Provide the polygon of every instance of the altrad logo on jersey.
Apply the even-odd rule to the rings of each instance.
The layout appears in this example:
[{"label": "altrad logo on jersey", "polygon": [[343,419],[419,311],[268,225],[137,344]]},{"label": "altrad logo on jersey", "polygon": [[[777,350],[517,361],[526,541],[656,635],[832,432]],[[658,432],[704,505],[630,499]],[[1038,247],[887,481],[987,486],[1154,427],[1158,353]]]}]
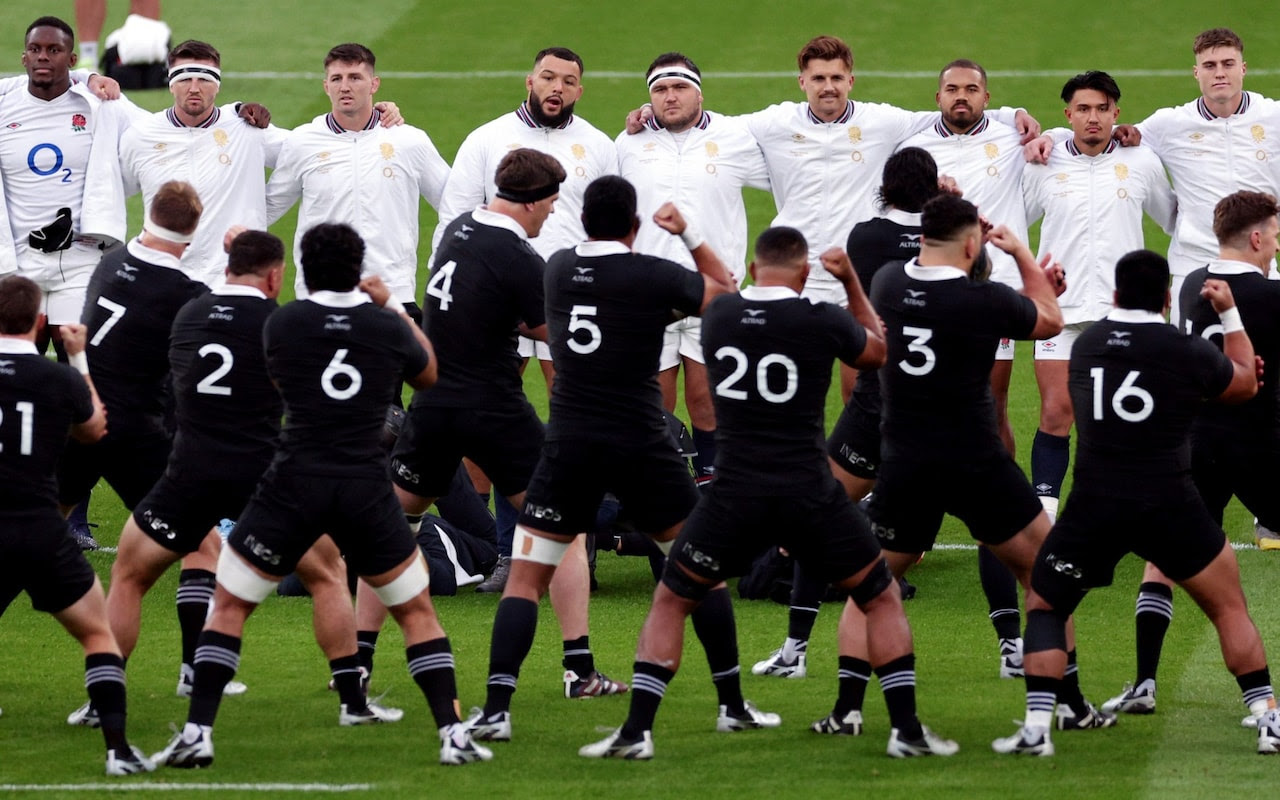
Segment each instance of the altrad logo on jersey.
[{"label": "altrad logo on jersey", "polygon": [[234,317],[233,312],[235,307],[222,305],[213,305],[213,311],[208,315],[208,319],[227,321],[233,321]]},{"label": "altrad logo on jersey", "polygon": [[594,283],[594,277],[590,274],[594,271],[594,267],[575,266],[574,269],[579,274],[572,276],[571,281],[575,283]]},{"label": "altrad logo on jersey", "polygon": [[345,315],[327,314],[324,330],[329,331],[333,330],[350,331],[352,327],[349,321],[350,315]]},{"label": "altrad logo on jersey", "polygon": [[767,320],[764,316],[767,309],[753,309],[749,308],[744,310],[745,316],[740,319],[740,324],[753,325],[767,325]]},{"label": "altrad logo on jersey", "polygon": [[0,361],[0,375],[13,376],[17,374],[13,368],[14,361],[10,360]]},{"label": "altrad logo on jersey", "polygon": [[138,267],[127,264],[122,264],[121,269],[116,272],[116,276],[125,280],[132,282],[136,281],[135,273],[138,271]]},{"label": "altrad logo on jersey", "polygon": [[1109,332],[1109,337],[1106,342],[1106,346],[1111,346],[1130,347],[1131,341],[1128,337],[1131,335],[1132,331],[1116,331],[1114,330]]},{"label": "altrad logo on jersey", "polygon": [[910,306],[923,307],[927,305],[927,301],[923,299],[926,293],[924,290],[905,289],[907,296],[903,299],[903,303]]}]

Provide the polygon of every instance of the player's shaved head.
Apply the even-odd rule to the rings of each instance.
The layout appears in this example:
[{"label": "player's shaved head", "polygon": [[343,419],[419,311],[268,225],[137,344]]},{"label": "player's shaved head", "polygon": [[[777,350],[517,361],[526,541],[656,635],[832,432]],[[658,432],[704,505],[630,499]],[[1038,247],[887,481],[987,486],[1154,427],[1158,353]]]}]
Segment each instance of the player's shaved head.
[{"label": "player's shaved head", "polygon": [[1157,313],[1163,313],[1169,285],[1170,273],[1167,260],[1163,256],[1149,250],[1136,250],[1122,256],[1115,266],[1115,301],[1118,308],[1141,310]]},{"label": "player's shaved head", "polygon": [[1275,218],[1279,210],[1276,197],[1267,193],[1247,191],[1239,191],[1222,198],[1214,208],[1213,229],[1220,246],[1242,248],[1247,247],[1250,234],[1269,220]]},{"label": "player's shaved head", "polygon": [[365,249],[364,241],[351,226],[341,223],[321,223],[308,230],[301,240],[301,255],[304,284],[309,292],[324,291],[346,292],[355,289],[360,280]]},{"label": "player's shaved head", "polygon": [[808,243],[802,233],[795,228],[784,226],[777,226],[766,229],[757,237],[754,249],[754,262],[757,269],[763,268],[804,269],[808,263]]},{"label": "player's shaved head", "polygon": [[262,274],[282,264],[284,257],[284,244],[277,236],[265,231],[249,230],[241,233],[231,243],[227,268],[228,274],[235,275]]},{"label": "player's shaved head", "polygon": [[971,203],[953,194],[939,194],[927,202],[922,208],[921,227],[923,239],[940,242],[959,240],[972,228],[980,225],[977,208]]},{"label": "player's shaved head", "polygon": [[599,240],[621,240],[631,234],[635,228],[637,216],[637,196],[633,185],[624,178],[614,175],[605,175],[591,182],[584,192],[582,220],[588,238]]},{"label": "player's shaved head", "polygon": [[17,275],[10,275],[0,279],[0,335],[12,336],[26,334],[35,327],[40,310],[42,294],[37,284],[28,278]]}]

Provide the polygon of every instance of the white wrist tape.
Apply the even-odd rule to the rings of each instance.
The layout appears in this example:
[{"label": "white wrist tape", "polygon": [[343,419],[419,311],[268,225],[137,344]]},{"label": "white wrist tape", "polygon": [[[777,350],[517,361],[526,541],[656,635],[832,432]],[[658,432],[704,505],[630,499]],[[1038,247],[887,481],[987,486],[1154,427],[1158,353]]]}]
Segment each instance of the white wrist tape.
[{"label": "white wrist tape", "polygon": [[87,356],[84,351],[72,355],[68,355],[68,364],[77,370],[81,375],[89,375]]},{"label": "white wrist tape", "polygon": [[686,226],[680,237],[688,250],[692,252],[700,246],[705,243],[705,239],[692,222],[687,221]]},{"label": "white wrist tape", "polygon": [[1242,322],[1238,307],[1233,306],[1219,314],[1219,318],[1222,325],[1224,335],[1245,330]]}]

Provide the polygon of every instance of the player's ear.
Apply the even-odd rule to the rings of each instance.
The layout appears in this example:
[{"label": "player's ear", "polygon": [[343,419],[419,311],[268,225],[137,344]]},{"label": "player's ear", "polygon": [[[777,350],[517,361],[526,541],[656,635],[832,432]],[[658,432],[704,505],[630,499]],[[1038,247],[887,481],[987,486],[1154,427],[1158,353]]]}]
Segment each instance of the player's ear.
[{"label": "player's ear", "polygon": [[748,266],[748,272],[754,284],[756,281],[756,263],[753,259]]},{"label": "player's ear", "polygon": [[631,230],[632,235],[637,235],[641,225],[641,219],[638,214],[633,218]]}]

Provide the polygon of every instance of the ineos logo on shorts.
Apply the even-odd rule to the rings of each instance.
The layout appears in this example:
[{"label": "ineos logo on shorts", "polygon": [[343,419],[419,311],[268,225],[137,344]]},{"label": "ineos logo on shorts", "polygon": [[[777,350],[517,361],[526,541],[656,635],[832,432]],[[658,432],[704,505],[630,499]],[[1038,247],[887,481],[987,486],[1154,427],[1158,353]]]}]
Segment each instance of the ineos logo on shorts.
[{"label": "ineos logo on shorts", "polygon": [[539,506],[531,504],[526,504],[524,511],[528,515],[537,519],[555,522],[563,520],[560,512],[550,507]]},{"label": "ineos logo on shorts", "polygon": [[280,555],[275,553],[268,547],[256,540],[251,533],[244,538],[244,544],[254,556],[264,563],[274,565],[278,565],[281,559]]},{"label": "ineos logo on shorts", "polygon": [[686,542],[681,549],[694,563],[716,572],[720,571],[720,562],[713,557],[695,548]]},{"label": "ineos logo on shorts", "polygon": [[392,464],[396,474],[398,476],[407,482],[417,485],[420,481],[420,476],[412,471],[404,464],[398,460],[393,460]]},{"label": "ineos logo on shorts", "polygon": [[1057,572],[1065,576],[1078,580],[1083,578],[1082,571],[1073,564],[1062,560],[1052,552],[1045,555],[1045,561]]},{"label": "ineos logo on shorts", "polygon": [[872,522],[871,527],[877,538],[887,541],[893,541],[896,537],[896,532],[893,528],[885,526]]}]

